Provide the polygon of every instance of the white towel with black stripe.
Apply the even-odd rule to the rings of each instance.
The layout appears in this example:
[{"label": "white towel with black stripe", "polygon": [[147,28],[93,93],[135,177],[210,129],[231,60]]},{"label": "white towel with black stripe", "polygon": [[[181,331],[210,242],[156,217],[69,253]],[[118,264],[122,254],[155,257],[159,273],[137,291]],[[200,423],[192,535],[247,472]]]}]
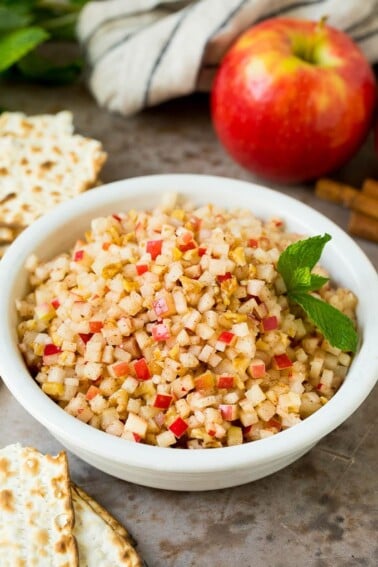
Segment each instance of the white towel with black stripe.
[{"label": "white towel with black stripe", "polygon": [[82,11],[78,26],[78,37],[85,50],[90,67],[89,84],[97,102],[113,111],[128,115],[170,99],[199,91],[209,90],[218,64],[225,52],[240,33],[255,23],[271,17],[280,16],[317,20],[327,15],[327,23],[346,32],[356,40],[370,62],[378,62],[378,0],[126,0],[109,0],[87,3]]}]

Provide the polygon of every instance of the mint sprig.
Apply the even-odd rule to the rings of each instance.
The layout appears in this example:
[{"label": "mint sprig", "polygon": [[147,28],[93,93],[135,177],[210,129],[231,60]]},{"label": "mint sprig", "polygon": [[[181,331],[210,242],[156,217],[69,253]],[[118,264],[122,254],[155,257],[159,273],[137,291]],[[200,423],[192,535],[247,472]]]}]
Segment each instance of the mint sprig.
[{"label": "mint sprig", "polygon": [[0,38],[0,73],[9,68],[15,63],[20,60],[29,52],[35,48],[41,43],[48,39],[49,35],[45,30],[39,27],[27,27],[13,30]]},{"label": "mint sprig", "polygon": [[75,28],[79,13],[87,0],[16,0],[0,0],[0,78],[5,72],[8,78],[21,76],[26,79],[48,84],[63,84],[73,81],[78,77],[82,67],[82,61],[77,58],[67,63],[57,62],[42,56],[39,49],[43,43],[63,40],[68,41],[76,41],[76,35]]},{"label": "mint sprig", "polygon": [[288,246],[279,258],[277,268],[284,280],[287,291],[288,298],[299,305],[305,312],[310,320],[321,332],[331,345],[344,351],[356,352],[358,341],[358,336],[351,319],[331,305],[313,296],[309,293],[318,290],[330,279],[310,272],[319,260],[325,245],[332,238],[328,233],[299,241]]}]

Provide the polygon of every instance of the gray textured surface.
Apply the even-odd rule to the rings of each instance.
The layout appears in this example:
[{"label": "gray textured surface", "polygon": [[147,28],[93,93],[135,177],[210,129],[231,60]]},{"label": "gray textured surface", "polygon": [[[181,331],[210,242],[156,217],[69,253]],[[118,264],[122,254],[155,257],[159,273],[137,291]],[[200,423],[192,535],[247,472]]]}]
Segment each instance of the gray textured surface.
[{"label": "gray textured surface", "polygon": [[[321,442],[308,454],[284,470],[254,483],[226,490],[200,493],[174,493],[140,487],[111,478],[69,454],[72,478],[95,497],[125,524],[139,543],[138,548],[150,567],[227,567],[231,564],[246,567],[329,567],[374,566],[378,564],[377,532],[378,528],[377,437],[378,420],[377,416],[378,392],[376,388],[359,410],[345,423]],[[81,86],[57,89],[2,85],[0,93],[0,105],[10,110],[22,110],[28,113],[53,112],[65,108],[74,111],[76,128],[83,133],[101,139],[110,156],[102,176],[104,183],[121,178],[154,173],[187,172],[213,174],[252,180],[252,176],[233,163],[222,151],[211,128],[206,97],[195,97],[174,102],[129,119],[111,115],[98,108]],[[17,441],[25,445],[33,445],[44,451],[56,452],[61,449],[58,443],[13,400],[4,385],[0,383],[0,446]],[[357,185],[368,175],[378,177],[378,167],[370,138],[361,152],[338,176]],[[315,198],[310,187],[279,187],[283,191],[306,202],[329,217],[345,229],[347,225],[348,211]],[[363,241],[358,241],[373,263],[378,267],[378,245]]]}]

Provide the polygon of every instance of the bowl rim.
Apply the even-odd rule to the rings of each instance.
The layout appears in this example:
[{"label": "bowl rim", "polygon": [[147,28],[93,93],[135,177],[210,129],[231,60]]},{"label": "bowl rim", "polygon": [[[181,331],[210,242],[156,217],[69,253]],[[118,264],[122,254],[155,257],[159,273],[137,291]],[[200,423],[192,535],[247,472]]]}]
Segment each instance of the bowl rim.
[{"label": "bowl rim", "polygon": [[[378,309],[378,276],[371,262],[359,247],[339,226],[322,214],[298,200],[285,194],[257,184],[225,177],[190,174],[163,174],[137,177],[116,181],[91,190],[60,205],[39,219],[21,233],[6,253],[0,263],[0,374],[10,391],[22,406],[54,435],[80,450],[123,465],[158,471],[197,474],[248,467],[279,459],[289,454],[309,448],[347,419],[361,404],[373,388],[377,379],[378,361],[375,338],[378,333],[378,322],[374,316]],[[254,194],[275,202],[279,216],[288,219],[288,213],[305,217],[309,225],[331,233],[333,238],[331,244],[342,255],[341,249],[347,250],[348,261],[354,260],[368,281],[369,306],[363,342],[348,372],[348,378],[333,398],[319,410],[300,423],[269,438],[231,447],[192,451],[186,449],[166,448],[135,443],[110,435],[84,423],[69,415],[44,394],[28,372],[19,353],[10,327],[12,287],[26,259],[47,234],[65,222],[81,216],[86,209],[120,200],[120,189],[129,191],[122,197],[126,200],[139,194],[161,193],[161,189],[190,194],[223,185],[221,192],[232,190],[250,197]],[[238,206],[246,206],[238,201]]]}]

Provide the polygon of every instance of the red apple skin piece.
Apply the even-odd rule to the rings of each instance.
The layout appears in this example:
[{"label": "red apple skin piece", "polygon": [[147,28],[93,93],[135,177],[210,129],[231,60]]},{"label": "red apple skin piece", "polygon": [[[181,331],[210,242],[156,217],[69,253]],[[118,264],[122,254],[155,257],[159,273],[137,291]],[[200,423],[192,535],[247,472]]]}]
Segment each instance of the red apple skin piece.
[{"label": "red apple skin piece", "polygon": [[[254,26],[241,35],[222,61],[213,85],[211,101],[212,120],[219,138],[225,148],[236,161],[252,172],[275,181],[291,183],[313,179],[339,167],[355,153],[365,138],[370,127],[375,103],[375,79],[371,68],[360,50],[346,34],[321,23],[280,18],[274,18]],[[316,41],[317,45],[312,56],[314,62],[310,63],[300,58],[299,50],[309,49]],[[294,43],[303,45],[295,48]]]}]

